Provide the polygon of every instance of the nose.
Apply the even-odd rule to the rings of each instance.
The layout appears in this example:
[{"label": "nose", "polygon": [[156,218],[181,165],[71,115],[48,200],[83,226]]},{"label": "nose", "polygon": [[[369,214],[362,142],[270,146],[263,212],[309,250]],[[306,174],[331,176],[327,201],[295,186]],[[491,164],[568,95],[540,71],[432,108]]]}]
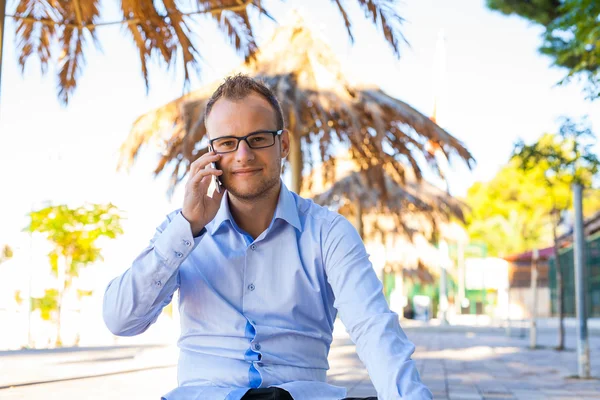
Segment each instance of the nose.
[{"label": "nose", "polygon": [[236,154],[236,161],[240,163],[244,163],[248,161],[250,161],[254,159],[254,155],[253,151],[245,140],[241,140],[239,144],[238,148],[235,154]]}]

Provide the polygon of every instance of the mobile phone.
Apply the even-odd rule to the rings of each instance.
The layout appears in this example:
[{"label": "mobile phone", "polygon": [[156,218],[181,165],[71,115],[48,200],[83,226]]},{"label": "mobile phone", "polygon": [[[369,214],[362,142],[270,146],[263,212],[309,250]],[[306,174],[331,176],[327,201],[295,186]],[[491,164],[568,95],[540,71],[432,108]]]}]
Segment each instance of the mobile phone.
[{"label": "mobile phone", "polygon": [[[219,178],[213,175],[212,176],[212,185],[210,186],[214,186],[216,189],[217,193],[220,193],[220,187],[222,184]],[[211,161],[210,165],[213,169],[217,169],[217,167],[215,163]],[[208,146],[209,151],[213,152],[213,149],[211,145]]]}]

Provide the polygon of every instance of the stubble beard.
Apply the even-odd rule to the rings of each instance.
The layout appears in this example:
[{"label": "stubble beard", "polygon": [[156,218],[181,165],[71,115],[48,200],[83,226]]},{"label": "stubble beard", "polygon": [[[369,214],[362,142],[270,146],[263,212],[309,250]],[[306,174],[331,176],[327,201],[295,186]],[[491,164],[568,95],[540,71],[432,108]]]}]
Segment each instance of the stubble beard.
[{"label": "stubble beard", "polygon": [[[269,176],[263,177],[259,180],[255,187],[248,190],[243,191],[239,189],[234,185],[227,185],[227,190],[230,194],[239,199],[245,201],[254,201],[268,196],[277,186],[280,180],[279,169],[277,172],[273,171],[269,171]],[[281,159],[278,159],[277,165],[281,165]]]}]

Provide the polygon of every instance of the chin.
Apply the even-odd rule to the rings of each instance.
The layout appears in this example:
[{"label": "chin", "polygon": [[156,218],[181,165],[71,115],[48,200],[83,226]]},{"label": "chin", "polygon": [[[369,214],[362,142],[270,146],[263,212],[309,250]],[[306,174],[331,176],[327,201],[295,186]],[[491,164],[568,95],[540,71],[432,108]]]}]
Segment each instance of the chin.
[{"label": "chin", "polygon": [[279,181],[279,177],[276,179],[251,179],[240,181],[228,185],[227,190],[234,196],[241,199],[248,200],[260,198],[266,195]]}]

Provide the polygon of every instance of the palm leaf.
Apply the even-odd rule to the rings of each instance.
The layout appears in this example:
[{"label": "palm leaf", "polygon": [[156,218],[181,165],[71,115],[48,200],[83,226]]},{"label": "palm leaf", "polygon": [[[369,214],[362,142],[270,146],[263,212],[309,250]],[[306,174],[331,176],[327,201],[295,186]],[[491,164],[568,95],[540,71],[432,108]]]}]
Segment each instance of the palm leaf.
[{"label": "palm leaf", "polygon": [[[335,155],[336,143],[349,143],[351,156],[363,170],[369,169],[370,184],[380,188],[382,198],[386,197],[384,164],[392,169],[388,172],[396,181],[403,182],[407,167],[420,180],[423,161],[428,155],[427,143],[436,143],[447,154],[465,161],[471,166],[474,159],[461,142],[409,105],[388,95],[379,88],[369,86],[353,87],[346,80],[338,62],[327,45],[314,37],[300,19],[294,24],[279,28],[269,43],[262,46],[254,59],[240,66],[230,73],[245,73],[264,81],[280,100],[285,118],[293,134],[299,138],[303,151],[316,143],[319,149],[318,160],[308,150],[303,152],[305,164],[313,165],[318,161],[329,162]],[[195,92],[190,93],[138,118],[121,149],[120,167],[130,167],[144,145],[151,144],[159,148],[159,161],[154,172],[159,174],[169,167],[171,171],[170,191],[183,180],[191,163],[205,151],[206,131],[203,122],[204,109],[207,101],[220,82],[215,82]],[[328,170],[323,172],[327,182],[334,182],[335,172]]]},{"label": "palm leaf", "polygon": [[[120,19],[115,21],[99,21],[100,0],[17,0],[14,13],[6,16],[16,19],[17,52],[21,69],[33,55],[38,56],[41,62],[42,72],[46,73],[48,62],[59,61],[59,98],[66,104],[76,88],[79,76],[82,72],[84,56],[84,37],[92,38],[99,47],[95,33],[96,27],[119,24],[125,26],[139,54],[141,71],[148,91],[149,83],[147,63],[153,56],[170,67],[181,56],[185,79],[183,84],[188,85],[192,73],[200,69],[201,52],[192,39],[203,27],[191,31],[190,23],[203,21],[194,16],[207,15],[216,20],[219,27],[239,53],[249,62],[258,51],[248,13],[248,7],[255,8],[261,14],[273,19],[260,0],[165,0],[158,2],[151,0],[121,0]],[[368,16],[380,29],[385,39],[392,47],[395,54],[399,56],[399,45],[404,39],[399,30],[402,20],[394,9],[392,0],[356,0]],[[350,21],[347,12],[339,0],[333,0],[344,19],[349,37],[353,40]]]}]

